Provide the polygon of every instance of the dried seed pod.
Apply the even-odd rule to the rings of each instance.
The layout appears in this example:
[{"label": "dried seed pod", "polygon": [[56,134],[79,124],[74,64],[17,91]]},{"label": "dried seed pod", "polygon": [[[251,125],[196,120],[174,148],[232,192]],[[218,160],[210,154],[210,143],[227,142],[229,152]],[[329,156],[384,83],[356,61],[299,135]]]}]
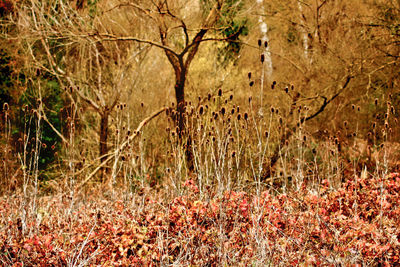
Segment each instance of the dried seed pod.
[{"label": "dried seed pod", "polygon": [[225,108],[226,107],[222,107],[220,112],[222,112],[220,113],[224,116],[226,111]]},{"label": "dried seed pod", "polygon": [[203,106],[200,106],[199,110],[199,114],[202,115],[204,111],[204,110]]}]

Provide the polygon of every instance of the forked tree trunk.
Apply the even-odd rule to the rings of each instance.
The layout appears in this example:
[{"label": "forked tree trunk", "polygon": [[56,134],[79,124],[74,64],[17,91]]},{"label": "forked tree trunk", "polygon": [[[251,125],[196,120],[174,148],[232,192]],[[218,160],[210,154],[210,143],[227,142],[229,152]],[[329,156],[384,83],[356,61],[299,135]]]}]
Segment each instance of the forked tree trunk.
[{"label": "forked tree trunk", "polygon": [[176,77],[175,88],[175,93],[177,104],[177,109],[176,124],[178,127],[178,131],[177,133],[180,141],[184,148],[187,166],[189,170],[193,170],[194,166],[193,161],[193,157],[191,141],[191,135],[190,130],[186,124],[186,115],[185,111],[186,109],[186,105],[184,91],[185,84],[187,72],[187,70],[183,65],[179,68],[174,68]]},{"label": "forked tree trunk", "polygon": [[176,77],[175,84],[175,93],[177,105],[177,126],[179,127],[178,131],[178,135],[181,139],[183,133],[185,130],[185,102],[184,89],[186,78],[187,70],[183,67],[179,67],[181,68],[174,68]]}]

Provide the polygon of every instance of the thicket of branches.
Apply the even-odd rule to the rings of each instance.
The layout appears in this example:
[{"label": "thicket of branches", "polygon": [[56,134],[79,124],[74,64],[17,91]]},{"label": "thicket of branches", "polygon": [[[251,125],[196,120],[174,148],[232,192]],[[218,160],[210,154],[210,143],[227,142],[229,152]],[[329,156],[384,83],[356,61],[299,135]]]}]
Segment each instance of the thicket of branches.
[{"label": "thicket of branches", "polygon": [[399,262],[398,204],[400,141],[398,115],[400,110],[399,71],[400,1],[307,0],[270,1],[254,0],[0,0],[0,265],[56,265],[81,266],[90,264],[127,265],[296,265],[304,263],[312,265],[394,265]]},{"label": "thicket of branches", "polygon": [[[1,1],[2,48],[1,53],[2,82],[1,86],[3,157],[3,189],[28,183],[17,177],[30,177],[35,170],[38,182],[63,181],[70,189],[99,181],[106,184],[128,183],[135,186],[147,182],[152,184],[193,175],[200,180],[207,176],[207,184],[212,185],[211,173],[220,172],[217,176],[233,183],[264,182],[283,176],[286,180],[299,173],[333,173],[340,176],[351,169],[359,171],[365,166],[372,171],[383,167],[388,170],[396,167],[394,148],[399,137],[396,115],[399,110],[398,75],[398,2],[321,1],[257,2],[235,0],[225,1]],[[335,155],[335,167],[327,164],[325,154]],[[212,144],[216,150],[198,150]],[[207,159],[214,161],[215,167],[208,166]],[[234,173],[233,162],[237,169],[234,180],[230,173]]]}]

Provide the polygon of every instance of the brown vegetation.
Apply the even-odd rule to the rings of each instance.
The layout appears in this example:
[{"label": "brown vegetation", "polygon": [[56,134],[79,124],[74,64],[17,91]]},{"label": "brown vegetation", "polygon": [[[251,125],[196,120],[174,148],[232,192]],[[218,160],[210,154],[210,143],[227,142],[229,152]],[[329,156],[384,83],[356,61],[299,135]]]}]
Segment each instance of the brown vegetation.
[{"label": "brown vegetation", "polygon": [[1,197],[0,240],[0,262],[4,265],[33,265],[37,264],[82,265],[100,264],[167,265],[310,264],[323,265],[356,264],[371,265],[399,263],[398,209],[395,204],[398,200],[400,131],[398,120],[400,109],[399,76],[399,3],[395,1],[246,1],[242,0],[138,1],[0,1],[1,38],[0,43],[1,144],[0,191]]}]

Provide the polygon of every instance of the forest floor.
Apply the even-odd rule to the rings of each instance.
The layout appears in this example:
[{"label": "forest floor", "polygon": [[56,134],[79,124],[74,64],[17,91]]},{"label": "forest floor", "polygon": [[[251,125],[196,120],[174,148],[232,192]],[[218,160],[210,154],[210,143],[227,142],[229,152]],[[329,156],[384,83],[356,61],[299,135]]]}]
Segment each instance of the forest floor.
[{"label": "forest floor", "polygon": [[308,265],[330,266],[348,264],[391,266],[400,264],[400,196],[400,174],[393,173],[385,177],[357,177],[346,182],[338,189],[333,189],[325,179],[319,187],[311,189],[304,187],[300,190],[277,194],[272,190],[250,193],[229,191],[219,196],[200,192],[192,179],[185,182],[186,195],[174,198],[162,197],[163,193],[149,188],[133,195],[99,197],[103,194],[79,196],[54,195],[50,197],[25,198],[17,195],[0,198],[0,264],[4,266],[147,266],[184,265],[197,266],[236,265],[271,266]]}]

